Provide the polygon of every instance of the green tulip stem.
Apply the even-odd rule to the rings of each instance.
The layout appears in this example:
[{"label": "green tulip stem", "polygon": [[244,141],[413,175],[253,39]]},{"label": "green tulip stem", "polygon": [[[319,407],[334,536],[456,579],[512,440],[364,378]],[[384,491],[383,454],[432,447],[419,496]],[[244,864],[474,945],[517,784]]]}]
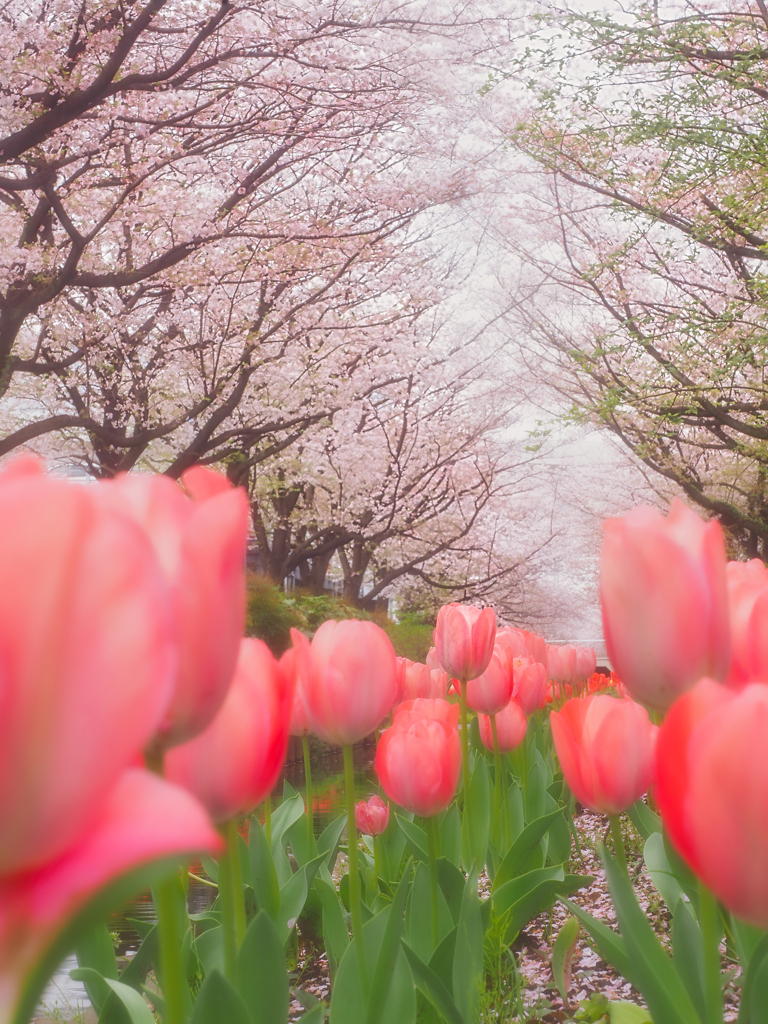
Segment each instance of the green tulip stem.
[{"label": "green tulip stem", "polygon": [[524,820],[528,821],[528,753],[529,731],[527,729],[519,748],[520,754],[519,758],[520,782],[524,813]]},{"label": "green tulip stem", "polygon": [[178,901],[181,896],[180,880],[176,871],[160,880],[153,888],[153,898],[155,905],[159,938],[159,949],[160,981],[165,1004],[164,1024],[184,1024],[186,1018],[185,1005],[185,990],[186,982],[181,954],[182,936],[179,931]]},{"label": "green tulip stem", "polygon": [[240,839],[237,820],[233,818],[228,822],[226,835],[227,845],[226,855],[230,860],[234,916],[234,926],[237,948],[239,949],[244,939],[246,930],[246,921],[243,876],[240,847]]},{"label": "green tulip stem", "polygon": [[[158,952],[160,981],[165,1004],[164,1024],[184,1024],[186,1016],[185,1007],[186,983],[181,955],[182,937],[179,933],[177,906],[182,891],[180,887],[178,873],[174,872],[159,881],[152,890],[156,913],[159,942]],[[145,751],[145,764],[148,769],[161,777],[164,777],[164,750],[154,744]]]},{"label": "green tulip stem", "polygon": [[353,936],[357,945],[357,955],[361,985],[366,1002],[369,990],[367,963],[365,955],[361,906],[360,882],[358,868],[357,827],[356,829],[353,749],[351,745],[345,744],[343,748],[345,779],[347,822],[347,835],[349,878],[349,894]]},{"label": "green tulip stem", "polygon": [[439,847],[439,824],[436,814],[426,818],[426,827],[428,839],[430,879],[431,885],[431,920],[433,949],[437,948],[439,941],[439,901],[437,863]]},{"label": "green tulip stem", "polygon": [[719,909],[715,897],[703,883],[699,881],[699,923],[702,931],[704,952],[704,985],[706,1001],[706,1024],[723,1024],[722,980],[721,976],[720,941],[722,934]]},{"label": "green tulip stem", "polygon": [[264,802],[265,820],[264,829],[268,848],[271,850],[272,832],[271,809],[271,797],[269,794]]},{"label": "green tulip stem", "polygon": [[503,812],[504,828],[505,851],[509,849],[511,840],[511,827],[509,797],[509,776],[508,772],[509,762],[509,755],[505,755],[502,759],[503,765],[504,787]]},{"label": "green tulip stem", "polygon": [[468,719],[466,692],[467,681],[462,680],[459,685],[460,699],[460,713],[462,756],[462,778],[464,809],[464,815],[466,820],[467,836],[471,855],[474,859],[474,845],[472,823],[472,818],[470,810],[470,789]]},{"label": "green tulip stem", "polygon": [[502,789],[502,769],[497,727],[495,714],[490,716],[494,753],[495,775],[495,795],[494,818],[494,842],[499,844],[500,821],[501,817]]},{"label": "green tulip stem", "polygon": [[302,747],[304,764],[306,799],[307,827],[307,833],[309,856],[313,856],[314,836],[313,795],[309,743],[307,736],[303,734],[302,739]]},{"label": "green tulip stem", "polygon": [[374,856],[374,878],[376,887],[378,888],[378,883],[380,871],[380,843],[377,836],[373,836],[372,840]]},{"label": "green tulip stem", "polygon": [[221,829],[227,845],[219,861],[219,906],[221,918],[224,960],[224,969],[227,978],[234,984],[235,980],[238,943],[235,919],[235,889],[233,877],[233,861],[229,833],[229,822]]},{"label": "green tulip stem", "polygon": [[610,827],[614,845],[614,854],[616,859],[624,874],[628,876],[628,868],[623,835],[619,815],[609,815]]}]

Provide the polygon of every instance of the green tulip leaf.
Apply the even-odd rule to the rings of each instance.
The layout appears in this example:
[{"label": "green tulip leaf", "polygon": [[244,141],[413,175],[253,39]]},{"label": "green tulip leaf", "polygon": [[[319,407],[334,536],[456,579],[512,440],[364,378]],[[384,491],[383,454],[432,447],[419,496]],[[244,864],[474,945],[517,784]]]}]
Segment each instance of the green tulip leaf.
[{"label": "green tulip leaf", "polygon": [[473,868],[466,882],[456,934],[452,974],[454,999],[465,1024],[475,1024],[479,1021],[481,997],[484,986],[483,941],[484,932],[477,888],[477,873]]},{"label": "green tulip leaf", "polygon": [[253,1024],[253,1020],[240,994],[217,968],[207,973],[196,999],[191,1019],[191,1024]]},{"label": "green tulip leaf", "polygon": [[454,801],[443,815],[440,824],[440,853],[457,867],[460,867],[461,849],[461,818],[457,806]]},{"label": "green tulip leaf", "polygon": [[637,903],[632,886],[625,872],[612,858],[603,846],[600,851],[609,887],[628,955],[632,963],[632,972],[637,982],[637,986],[648,1004],[651,1015],[656,1024],[702,1024],[684,984],[672,961],[659,942],[644,912]]},{"label": "green tulip leaf", "polygon": [[564,923],[558,934],[553,946],[552,959],[552,971],[555,984],[565,1004],[570,987],[571,965],[579,933],[579,921],[574,917],[568,917]]},{"label": "green tulip leaf", "polygon": [[346,825],[346,815],[341,815],[328,825],[323,831],[317,841],[317,854],[325,857],[325,865],[329,871],[333,870],[342,833]]},{"label": "green tulip leaf", "polygon": [[541,841],[558,818],[562,818],[562,810],[558,809],[533,821],[525,827],[513,843],[501,864],[494,880],[493,890],[497,889],[512,879],[535,869],[543,867],[544,855],[541,845]]},{"label": "green tulip leaf", "polygon": [[603,922],[595,918],[576,904],[572,903],[561,896],[560,901],[580,922],[593,940],[601,958],[615,968],[617,972],[636,988],[638,987],[634,979],[628,954],[623,939]]},{"label": "green tulip leaf", "polygon": [[272,918],[262,910],[250,924],[237,956],[236,971],[237,988],[255,1024],[274,1024],[286,1021],[290,999],[286,960],[283,940]]},{"label": "green tulip leaf", "polygon": [[273,857],[262,826],[255,815],[251,818],[249,832],[249,851],[251,883],[258,907],[268,913],[275,920],[280,908],[280,891]]},{"label": "green tulip leaf", "polygon": [[429,858],[428,851],[428,842],[427,837],[423,830],[412,822],[398,814],[396,816],[397,823],[411,848],[414,857],[418,860],[428,862]]},{"label": "green tulip leaf", "polygon": [[447,1024],[464,1024],[463,1019],[448,989],[438,975],[426,964],[419,957],[413,950],[406,945],[404,951],[409,963],[414,981],[419,990],[428,998],[439,1014]]}]

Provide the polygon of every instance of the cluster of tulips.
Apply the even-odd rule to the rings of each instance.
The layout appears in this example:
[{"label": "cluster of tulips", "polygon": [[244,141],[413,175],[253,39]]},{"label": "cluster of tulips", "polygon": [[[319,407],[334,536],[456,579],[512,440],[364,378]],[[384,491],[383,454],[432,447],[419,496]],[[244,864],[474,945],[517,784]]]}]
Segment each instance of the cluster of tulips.
[{"label": "cluster of tulips", "polygon": [[[261,641],[242,638],[248,503],[221,475],[199,467],[185,473],[181,486],[164,477],[133,475],[84,487],[50,477],[37,461],[22,459],[0,472],[0,1024],[28,1020],[47,975],[74,940],[78,918],[114,883],[153,884],[160,944],[152,960],[161,993],[154,998],[167,1024],[189,1021],[188,961],[191,941],[207,974],[192,1024],[214,1020],[223,999],[233,1022],[262,1019],[238,1008],[258,977],[267,985],[313,882],[342,959],[350,939],[331,873],[342,826],[315,839],[307,737],[311,734],[344,749],[349,908],[355,981],[342,962],[334,986],[359,1010],[335,1010],[336,1019],[379,1019],[398,970],[404,1000],[416,984],[444,1019],[474,1024],[479,1003],[467,994],[465,961],[482,964],[483,928],[497,915],[510,941],[532,912],[585,883],[562,870],[570,854],[569,805],[548,746],[549,724],[563,777],[578,802],[611,818],[617,861],[604,856],[622,930],[621,940],[574,906],[603,953],[642,990],[657,1024],[715,1024],[722,1016],[718,943],[724,927],[740,949],[756,1006],[768,945],[738,922],[768,929],[768,571],[761,562],[727,563],[721,529],[676,502],[667,518],[647,508],[606,524],[601,583],[606,644],[619,679],[596,673],[593,651],[548,644],[534,633],[497,627],[493,610],[453,604],[441,608],[425,665],[397,658],[386,634],[371,621],[326,622],[310,640],[294,630],[291,647],[278,662]],[[619,815],[627,809],[646,832],[646,851],[687,896],[670,907],[702,969],[677,976],[663,948],[651,946],[631,908]],[[218,856],[219,908],[199,937],[179,933],[181,880],[168,866],[198,855]],[[296,833],[295,800],[280,806],[272,830],[270,796],[284,761],[289,733],[303,737],[306,773],[306,831]],[[354,804],[352,746],[376,732],[376,771],[384,796]],[[420,937],[416,915],[422,875],[402,864],[404,844],[428,865],[431,938]],[[125,984],[112,978],[93,991],[118,994],[133,1021],[145,1019]],[[265,830],[253,819],[250,849],[243,852],[237,819],[263,803]],[[378,878],[377,844],[387,835],[392,862],[387,878]],[[660,845],[659,818],[638,801],[651,787],[671,848]],[[494,888],[481,913],[476,875],[485,869]],[[398,953],[407,899],[411,933]],[[518,750],[514,780],[503,756]],[[684,863],[701,882],[692,896]],[[310,1024],[324,1020],[322,1005],[307,1014]],[[295,874],[285,853],[287,841],[300,868]],[[452,976],[442,976],[450,940]],[[560,818],[566,844],[553,837]],[[361,848],[357,828],[373,840]]]}]

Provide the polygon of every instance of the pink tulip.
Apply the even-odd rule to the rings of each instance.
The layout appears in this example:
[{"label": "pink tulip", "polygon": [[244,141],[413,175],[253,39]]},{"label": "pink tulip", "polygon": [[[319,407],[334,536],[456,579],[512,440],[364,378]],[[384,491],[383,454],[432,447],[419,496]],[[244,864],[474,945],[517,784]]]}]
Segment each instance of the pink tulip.
[{"label": "pink tulip", "polygon": [[434,633],[435,648],[441,665],[448,674],[464,682],[478,677],[483,673],[492,656],[496,629],[494,611],[490,607],[483,610],[471,606],[452,603],[440,608]]},{"label": "pink tulip", "polygon": [[166,777],[194,794],[206,808],[214,821],[220,823],[247,812],[262,802],[273,789],[285,761],[293,701],[293,679],[287,677],[264,642],[254,639],[243,639],[235,674],[223,705],[205,731],[187,743],[173,748],[167,753],[165,761]]},{"label": "pink tulip", "polygon": [[[68,849],[44,864],[0,877],[0,1020],[8,1021],[18,1014],[25,979],[45,955],[72,917],[102,888],[132,870],[159,859],[181,859],[200,853],[217,854],[223,845],[202,807],[188,794],[155,775],[140,769],[127,769],[111,788],[105,801],[91,807],[87,828]],[[95,732],[89,727],[81,738],[85,747]],[[34,1006],[29,1006],[27,1010],[31,1016]]]},{"label": "pink tulip", "polygon": [[587,681],[596,672],[596,657],[593,648],[575,647],[575,666],[574,681],[579,683]]},{"label": "pink tulip", "polygon": [[457,726],[459,713],[459,707],[440,700],[415,700],[404,703],[395,710],[393,725],[382,733],[377,750],[375,765],[382,787],[389,798],[398,805],[416,814],[426,817],[436,814],[445,809],[453,800],[461,770],[461,745]]},{"label": "pink tulip", "polygon": [[496,646],[502,647],[511,652],[513,658],[528,658],[530,657],[524,634],[521,630],[506,628],[501,630],[497,630],[495,641]]},{"label": "pink tulip", "polygon": [[513,662],[513,673],[514,683],[512,697],[522,709],[527,716],[531,715],[538,709],[544,706],[547,698],[547,671],[543,664],[526,659],[515,658]]},{"label": "pink tulip", "polygon": [[399,702],[419,698],[444,698],[447,692],[448,678],[445,672],[432,670],[426,665],[403,658],[395,658],[398,667],[399,687]]},{"label": "pink tulip", "polygon": [[[521,744],[525,737],[527,728],[527,720],[524,711],[514,700],[510,700],[504,708],[496,714],[496,725],[500,752],[507,752],[515,749]],[[480,736],[485,747],[490,751],[494,751],[491,718],[483,714],[478,714],[478,721]]]},{"label": "pink tulip", "polygon": [[298,631],[291,630],[297,655],[302,664],[299,670],[304,682],[304,695],[310,724],[313,732],[327,742],[345,745],[354,744],[373,732],[392,709],[397,693],[395,654],[386,632],[372,622],[352,620],[334,621],[329,619],[319,627],[310,645]]},{"label": "pink tulip", "polygon": [[721,526],[714,520],[706,522],[676,499],[667,518],[652,508],[638,507],[622,519],[610,519],[606,521],[601,570],[601,591],[604,631],[608,654],[619,676],[635,698],[654,708],[667,709],[676,697],[706,674],[723,681],[728,673],[730,650],[725,551]]},{"label": "pink tulip", "polygon": [[675,702],[661,728],[657,750],[658,779],[655,792],[658,807],[673,845],[692,869],[733,914],[763,929],[768,928],[768,709],[768,687],[763,684],[748,685],[737,693],[706,678]]},{"label": "pink tulip", "polygon": [[[293,700],[290,723],[290,735],[298,737],[307,736],[311,731],[304,695],[304,686],[299,671],[299,663],[301,659],[297,658],[296,647],[292,647],[285,651],[280,659],[280,666],[286,677],[291,681],[293,689]],[[309,643],[305,640],[307,648]]]},{"label": "pink tulip", "polygon": [[0,875],[30,869],[58,857],[88,829],[94,813],[153,734],[166,711],[172,690],[175,653],[169,592],[150,543],[132,521],[100,506],[97,490],[46,477],[29,463],[0,474],[0,816]]},{"label": "pink tulip", "polygon": [[487,715],[495,714],[507,705],[512,695],[513,683],[513,672],[512,657],[508,649],[496,646],[493,651],[490,660],[482,675],[466,682],[466,699],[469,708]]},{"label": "pink tulip", "polygon": [[573,685],[576,673],[576,649],[569,645],[547,645],[547,660],[546,664],[549,676],[553,681],[565,685]]},{"label": "pink tulip", "polygon": [[547,645],[545,640],[536,634],[528,631],[521,631],[525,641],[531,659],[546,666],[547,660]]},{"label": "pink tulip", "polygon": [[389,820],[389,804],[385,804],[380,797],[374,795],[367,801],[359,801],[355,807],[355,816],[357,828],[361,833],[373,836],[379,835],[386,830]]},{"label": "pink tulip", "polygon": [[597,695],[568,700],[558,712],[551,712],[550,719],[554,744],[566,781],[578,801],[591,810],[611,815],[620,814],[643,795],[654,781],[655,772],[654,751],[658,728],[651,723],[646,709],[633,701],[616,699],[608,695]]},{"label": "pink tulip", "polygon": [[198,466],[183,476],[194,493],[203,496],[202,500],[189,500],[178,485],[164,476],[121,475],[98,486],[101,503],[131,516],[153,543],[171,590],[177,619],[178,669],[172,700],[155,742],[162,749],[192,738],[207,726],[223,702],[233,674],[244,623],[244,560],[248,526],[248,502],[242,489],[232,489],[221,476]]},{"label": "pink tulip", "polygon": [[726,682],[730,687],[741,688],[749,682],[758,680],[768,682],[768,569],[758,558],[747,562],[728,562],[727,567],[727,581],[733,654],[729,672]]}]

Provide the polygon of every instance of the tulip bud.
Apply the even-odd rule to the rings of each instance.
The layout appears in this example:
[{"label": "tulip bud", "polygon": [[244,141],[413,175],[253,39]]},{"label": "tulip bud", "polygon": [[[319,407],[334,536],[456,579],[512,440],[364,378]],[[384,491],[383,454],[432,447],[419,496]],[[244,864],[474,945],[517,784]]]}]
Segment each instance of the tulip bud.
[{"label": "tulip bud", "polygon": [[397,693],[397,673],[394,650],[385,632],[372,622],[353,620],[334,621],[330,619],[320,626],[308,648],[292,633],[298,656],[305,659],[306,665],[299,670],[304,682],[304,695],[309,721],[313,732],[327,742],[345,745],[357,743],[379,726],[392,709]]},{"label": "tulip bud", "polygon": [[676,850],[706,885],[734,915],[762,929],[768,928],[768,754],[768,685],[752,684],[737,692],[705,679],[675,702],[661,727],[657,750],[658,779],[655,794],[664,825]]},{"label": "tulip bud", "polygon": [[490,607],[483,610],[471,606],[452,603],[442,607],[438,614],[434,635],[435,648],[442,667],[450,675],[465,682],[481,675],[489,663],[493,652],[496,628],[494,611]]},{"label": "tulip bud", "polygon": [[376,753],[376,769],[383,789],[393,802],[416,814],[426,817],[436,814],[445,809],[453,800],[461,770],[461,744],[457,727],[459,707],[442,700],[411,700],[395,709],[393,725],[382,733]]},{"label": "tulip bud", "polygon": [[389,820],[389,804],[385,804],[380,797],[374,795],[367,801],[359,801],[355,807],[355,816],[357,828],[361,833],[373,836],[379,835],[386,830]]},{"label": "tulip bud", "polygon": [[706,522],[676,499],[666,519],[654,509],[639,507],[622,519],[610,519],[606,521],[601,568],[601,594],[604,630],[608,654],[619,675],[634,697],[652,708],[665,709],[681,694],[705,674],[724,681],[729,669],[730,649],[724,542],[720,525],[714,520]]},{"label": "tulip bud", "polygon": [[[524,711],[514,700],[510,700],[506,706],[495,715],[499,748],[502,753],[514,750],[521,744],[525,737],[527,728],[527,720]],[[478,714],[478,721],[480,736],[485,747],[490,751],[494,751],[491,718],[483,714]]]},{"label": "tulip bud", "polygon": [[614,816],[625,810],[645,793],[654,780],[655,772],[654,755],[657,727],[651,723],[646,709],[633,701],[616,699],[607,694],[567,700],[559,712],[551,712],[550,719],[554,744],[566,781],[578,801],[589,809]]},{"label": "tulip bud", "polygon": [[191,491],[202,496],[200,501],[186,497],[179,486],[167,477],[123,474],[98,485],[97,498],[103,505],[123,512],[139,525],[152,544],[165,574],[175,611],[178,664],[175,685],[168,711],[155,739],[155,745],[163,749],[194,737],[208,725],[223,702],[234,672],[243,631],[245,604],[244,565],[248,525],[248,504],[243,489],[232,489],[221,476],[198,466],[191,478]]}]

